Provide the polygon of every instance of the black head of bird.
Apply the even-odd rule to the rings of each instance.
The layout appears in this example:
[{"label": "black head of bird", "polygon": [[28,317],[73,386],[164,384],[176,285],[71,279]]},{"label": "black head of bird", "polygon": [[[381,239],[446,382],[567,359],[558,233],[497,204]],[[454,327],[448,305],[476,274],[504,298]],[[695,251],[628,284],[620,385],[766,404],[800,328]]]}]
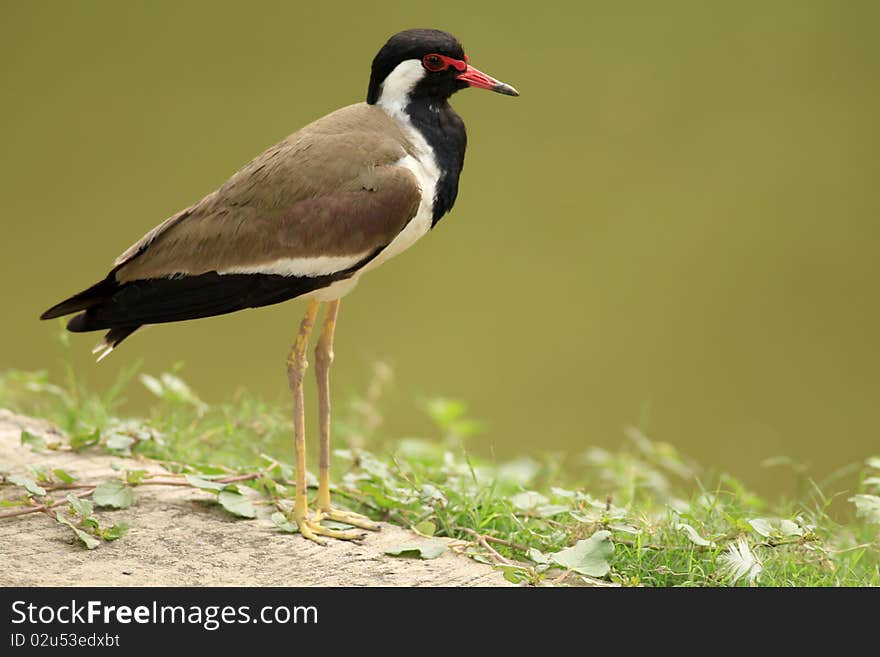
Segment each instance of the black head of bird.
[{"label": "black head of bird", "polygon": [[[375,531],[379,527],[366,517],[332,507],[329,488],[330,403],[329,372],[339,301],[365,273],[406,249],[431,229],[455,202],[466,145],[465,126],[446,100],[459,89],[474,87],[517,96],[515,89],[473,68],[456,37],[438,30],[408,30],[392,36],[374,58],[366,102],[339,109],[302,128],[252,160],[215,191],[156,226],[121,255],[104,279],[44,312],[42,320],[72,314],[67,326],[72,332],[108,331],[95,350],[102,359],[142,326],[211,316],[308,297],[308,307],[286,363],[293,400],[297,487],[293,516],[303,536],[322,544],[322,536],[351,540],[362,535],[356,530],[329,529],[320,523],[324,518]],[[317,512],[309,515],[306,498],[305,436],[302,381],[306,367],[306,349],[321,302],[328,303],[315,351],[315,370],[318,383],[320,454]]]},{"label": "black head of bird", "polygon": [[448,33],[436,30],[410,30],[394,35],[377,54],[373,61],[367,97],[367,103],[377,103],[385,89],[389,95],[406,96],[409,102],[419,102],[438,103],[446,100],[455,92],[471,86],[514,96],[519,94],[514,88],[490,77],[469,64],[469,60],[458,40]]}]

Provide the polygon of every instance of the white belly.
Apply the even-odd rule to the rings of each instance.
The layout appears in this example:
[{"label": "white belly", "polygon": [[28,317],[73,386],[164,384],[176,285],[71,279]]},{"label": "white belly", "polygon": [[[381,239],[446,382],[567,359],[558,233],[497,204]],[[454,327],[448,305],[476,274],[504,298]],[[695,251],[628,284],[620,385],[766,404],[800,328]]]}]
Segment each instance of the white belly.
[{"label": "white belly", "polygon": [[341,298],[347,294],[357,285],[359,273],[347,279],[343,279],[330,284],[330,285],[312,292],[306,297],[311,297],[320,302],[331,301]]}]

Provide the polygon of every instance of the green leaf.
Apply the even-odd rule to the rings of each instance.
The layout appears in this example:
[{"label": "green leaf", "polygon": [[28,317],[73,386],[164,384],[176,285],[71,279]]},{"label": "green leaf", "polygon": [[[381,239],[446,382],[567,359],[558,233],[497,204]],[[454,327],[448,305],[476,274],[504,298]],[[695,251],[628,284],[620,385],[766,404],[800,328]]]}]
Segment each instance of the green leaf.
[{"label": "green leaf", "polygon": [[803,535],[803,529],[796,523],[788,519],[774,518],[755,518],[747,521],[757,533],[765,538],[778,537],[799,536]]},{"label": "green leaf", "polygon": [[29,493],[33,495],[42,496],[46,495],[46,490],[40,486],[32,479],[28,477],[17,475],[10,475],[6,478],[10,483],[24,488]]},{"label": "green leaf", "polygon": [[328,529],[344,531],[346,530],[353,529],[354,525],[334,520],[326,519],[321,521],[321,525]]},{"label": "green leaf", "polygon": [[138,469],[134,470],[126,470],[125,475],[127,483],[134,485],[138,485],[142,483],[146,477],[149,471],[142,469]]},{"label": "green leaf", "polygon": [[91,433],[85,433],[72,436],[70,440],[70,446],[74,451],[78,451],[86,447],[94,445],[98,443],[100,439],[100,433],[98,429],[96,429]]},{"label": "green leaf", "polygon": [[280,512],[275,512],[270,517],[273,523],[281,530],[290,533],[295,533],[299,531],[297,524],[288,520],[284,514]]},{"label": "green leaf", "polygon": [[422,501],[434,506],[439,504],[440,506],[444,507],[448,504],[448,500],[442,490],[432,484],[426,483],[421,485],[421,495]]},{"label": "green leaf", "polygon": [[781,533],[786,537],[795,536],[802,536],[804,532],[802,528],[795,522],[791,520],[783,518],[777,519],[777,525]]},{"label": "green leaf", "polygon": [[702,537],[695,528],[688,524],[684,523],[679,523],[675,525],[676,530],[682,531],[686,534],[690,541],[697,545],[705,547],[710,547],[714,546],[714,543]]},{"label": "green leaf", "polygon": [[429,537],[433,537],[436,531],[436,527],[433,522],[426,520],[416,524],[412,529],[421,535]]},{"label": "green leaf", "polygon": [[20,440],[22,446],[26,445],[30,445],[32,449],[38,451],[46,449],[46,441],[41,437],[30,433],[22,429]]},{"label": "green leaf", "polygon": [[127,534],[130,525],[124,522],[120,522],[100,531],[101,536],[104,540],[109,541],[116,540]]},{"label": "green leaf", "polygon": [[57,468],[52,471],[54,476],[59,480],[65,483],[73,483],[76,479],[66,471],[59,468]]},{"label": "green leaf", "polygon": [[241,494],[228,491],[220,491],[218,499],[221,506],[234,515],[245,518],[256,518],[256,510],[248,499]]},{"label": "green leaf", "polygon": [[519,584],[529,579],[529,573],[525,568],[511,564],[496,564],[493,569],[502,571],[505,580],[515,584]]},{"label": "green leaf", "polygon": [[124,509],[130,507],[133,501],[133,491],[125,483],[118,479],[111,479],[100,484],[96,487],[93,496],[94,504],[99,507],[110,507],[120,509]]},{"label": "green leaf", "polygon": [[547,504],[536,507],[535,511],[539,516],[548,518],[565,513],[569,511],[569,507],[564,505],[554,504]]},{"label": "green leaf", "polygon": [[93,516],[82,519],[78,524],[85,529],[98,530],[99,528],[99,523],[97,519]]},{"label": "green leaf", "polygon": [[51,483],[52,479],[48,471],[44,466],[36,465],[28,465],[27,468],[35,480],[39,483]]},{"label": "green leaf", "polygon": [[610,539],[611,535],[609,531],[603,530],[595,533],[588,539],[580,540],[573,546],[549,555],[551,560],[557,564],[580,574],[596,577],[601,577],[607,574],[611,568],[608,559],[613,555],[614,547]]},{"label": "green leaf", "polygon": [[548,503],[548,498],[540,493],[532,491],[524,491],[514,495],[510,498],[513,505],[520,510],[529,511],[533,511],[540,505],[544,505]]},{"label": "green leaf", "polygon": [[253,487],[267,496],[271,498],[278,498],[281,494],[277,483],[267,477],[261,477],[254,481]]},{"label": "green leaf", "polygon": [[437,539],[431,539],[423,541],[416,542],[390,548],[385,550],[386,555],[402,557],[413,557],[428,560],[439,557],[446,549],[444,541]]},{"label": "green leaf", "polygon": [[73,525],[70,521],[62,517],[58,517],[58,521],[63,524],[67,525],[73,531],[76,536],[85,546],[89,550],[96,548],[101,542],[89,534]]},{"label": "green leaf", "polygon": [[769,520],[761,518],[752,519],[747,521],[751,525],[755,532],[764,537],[770,537],[774,530]]},{"label": "green leaf", "polygon": [[66,496],[71,508],[76,515],[84,519],[90,517],[93,513],[93,505],[89,500],[80,498],[71,493]]},{"label": "green leaf", "polygon": [[220,478],[229,476],[229,472],[226,469],[216,466],[204,464],[195,465],[196,468],[201,474],[204,479]]},{"label": "green leaf", "polygon": [[196,475],[186,474],[185,477],[188,483],[197,488],[213,492],[218,492],[224,490],[228,484],[218,483],[210,481]]},{"label": "green leaf", "polygon": [[528,555],[531,560],[537,564],[544,565],[548,564],[549,560],[547,556],[539,550],[535,548],[529,548]]},{"label": "green leaf", "polygon": [[106,439],[106,445],[108,449],[124,453],[130,453],[131,446],[135,444],[136,439],[128,435],[120,433],[113,433]]},{"label": "green leaf", "polygon": [[856,512],[858,516],[863,517],[870,523],[880,523],[880,496],[865,494],[859,494],[848,499],[855,504],[857,510]]}]

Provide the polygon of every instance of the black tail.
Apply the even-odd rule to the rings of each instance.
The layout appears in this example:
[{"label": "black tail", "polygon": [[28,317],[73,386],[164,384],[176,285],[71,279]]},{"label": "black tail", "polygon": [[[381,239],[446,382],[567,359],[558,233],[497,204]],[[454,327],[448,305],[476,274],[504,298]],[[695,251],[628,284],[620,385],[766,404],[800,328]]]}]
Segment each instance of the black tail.
[{"label": "black tail", "polygon": [[78,312],[67,324],[68,331],[85,332],[109,329],[102,344],[95,348],[103,357],[143,325],[173,322],[225,314],[248,308],[270,305],[303,295],[349,277],[371,257],[349,269],[332,274],[315,276],[286,276],[271,274],[219,274],[214,271],[194,276],[184,275],[119,283],[112,272],[105,280],[47,310],[40,319],[48,319]]},{"label": "black tail", "polygon": [[[67,325],[67,329],[73,332],[79,332],[97,330],[108,327],[90,327],[87,318],[89,311],[94,308],[109,303],[122,286],[116,280],[113,271],[103,280],[83,291],[59,303],[47,310],[40,317],[41,321],[64,316],[79,311],[84,311],[70,319]],[[112,327],[95,351],[103,351],[105,355],[138,329],[140,324]]]},{"label": "black tail", "polygon": [[86,310],[91,307],[108,301],[120,287],[112,271],[106,278],[85,290],[55,305],[47,310],[40,316],[41,321],[64,316],[79,311]]}]

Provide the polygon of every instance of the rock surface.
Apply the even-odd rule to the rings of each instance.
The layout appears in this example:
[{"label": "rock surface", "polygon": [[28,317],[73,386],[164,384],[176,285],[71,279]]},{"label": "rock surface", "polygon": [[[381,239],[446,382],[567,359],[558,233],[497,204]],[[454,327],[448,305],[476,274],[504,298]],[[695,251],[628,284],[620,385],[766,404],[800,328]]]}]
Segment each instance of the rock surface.
[{"label": "rock surface", "polygon": [[[439,558],[428,560],[389,557],[384,551],[421,538],[404,528],[384,524],[381,532],[369,534],[360,544],[332,540],[323,548],[297,535],[281,533],[268,518],[272,509],[259,505],[257,520],[236,520],[217,505],[212,494],[183,486],[142,485],[135,488],[135,502],[128,510],[98,510],[102,527],[123,521],[130,523],[129,533],[117,541],[103,543],[92,551],[76,542],[71,531],[41,512],[0,519],[0,586],[511,586],[498,571],[447,549]],[[19,443],[22,429],[55,442],[62,436],[50,423],[0,410],[0,466],[16,474],[27,474],[27,465],[62,468],[81,481],[97,483],[120,474],[110,466],[112,460],[125,468],[164,472],[159,465],[148,461],[121,458],[94,452],[51,451],[37,452]],[[18,495],[20,491],[9,485],[0,487],[1,498]],[[63,491],[49,492],[56,499],[63,498]],[[0,506],[0,516],[15,508]]]}]

